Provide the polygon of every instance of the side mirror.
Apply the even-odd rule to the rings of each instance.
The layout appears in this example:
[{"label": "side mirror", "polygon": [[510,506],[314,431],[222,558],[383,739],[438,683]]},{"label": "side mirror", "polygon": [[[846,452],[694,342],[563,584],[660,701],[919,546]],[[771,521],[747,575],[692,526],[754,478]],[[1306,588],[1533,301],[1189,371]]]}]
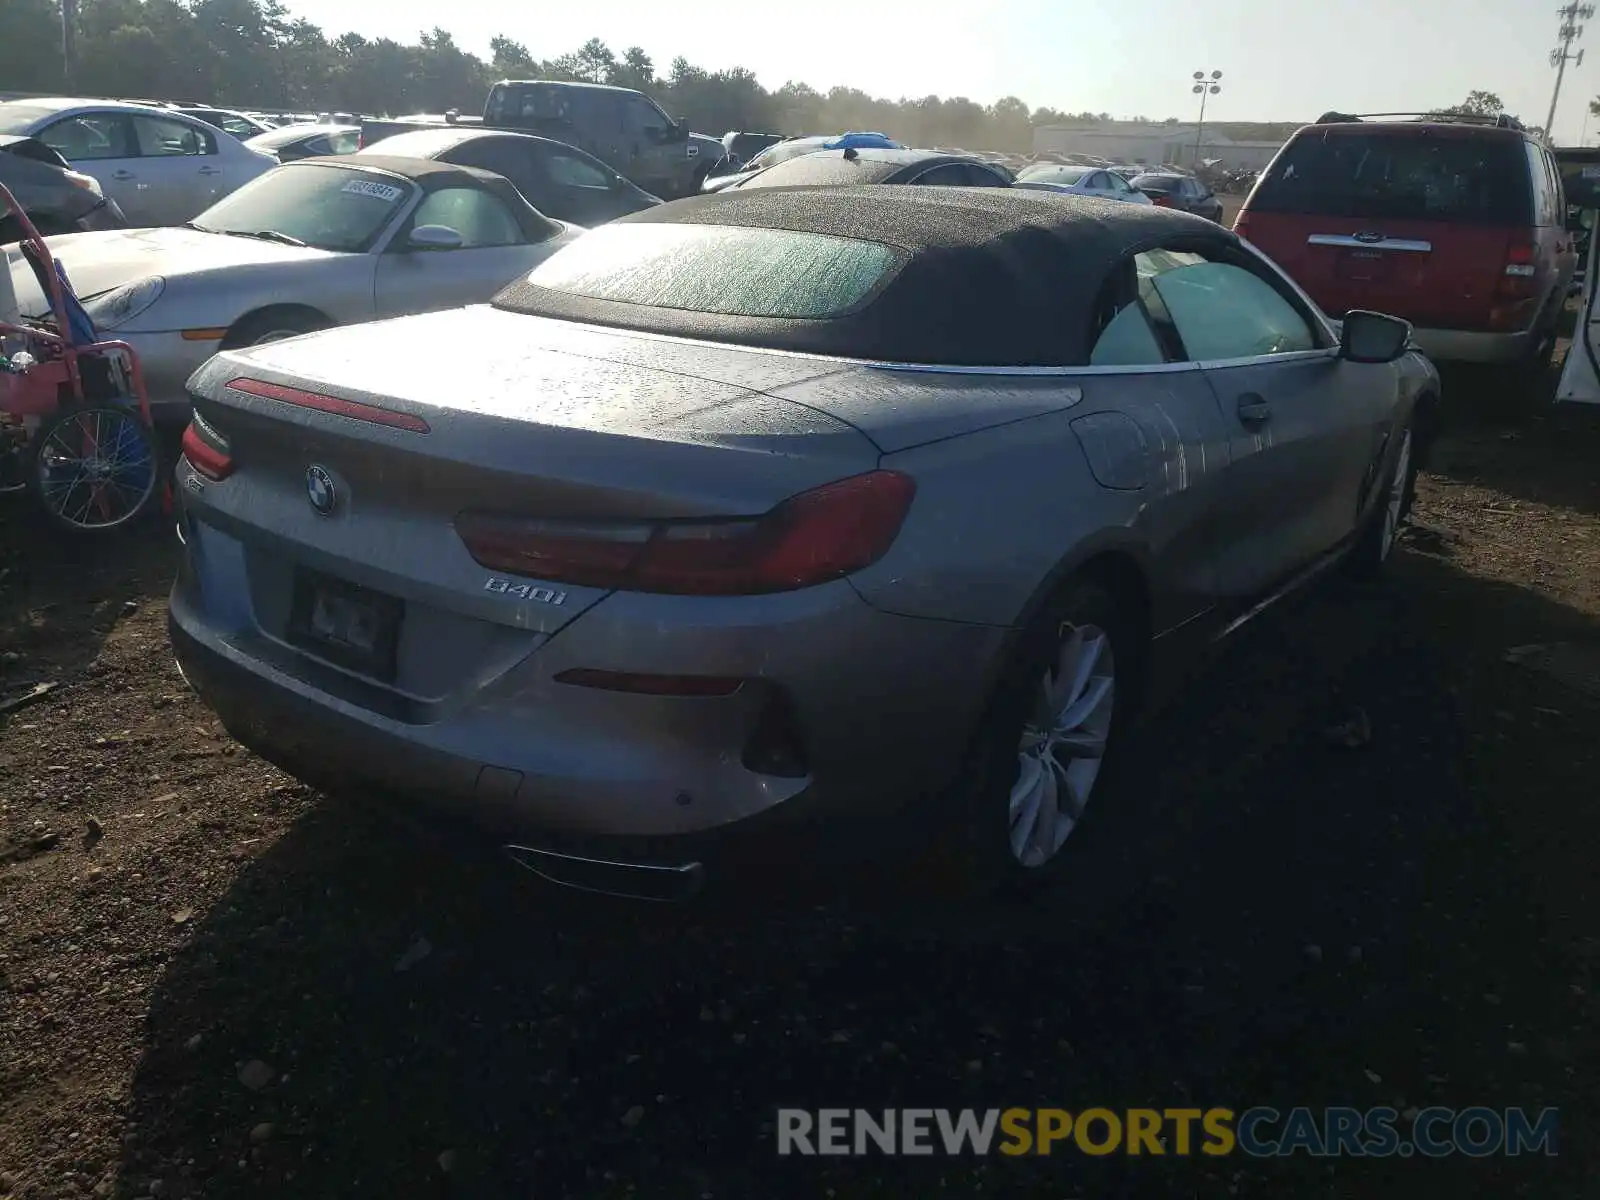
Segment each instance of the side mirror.
[{"label": "side mirror", "polygon": [[1409,322],[1380,313],[1363,310],[1350,310],[1343,319],[1340,345],[1341,357],[1350,362],[1375,364],[1394,362],[1404,355],[1410,342],[1412,327]]},{"label": "side mirror", "polygon": [[436,251],[460,249],[464,243],[464,238],[457,230],[443,225],[432,224],[419,226],[412,231],[408,239],[408,246],[411,250],[422,251]]}]

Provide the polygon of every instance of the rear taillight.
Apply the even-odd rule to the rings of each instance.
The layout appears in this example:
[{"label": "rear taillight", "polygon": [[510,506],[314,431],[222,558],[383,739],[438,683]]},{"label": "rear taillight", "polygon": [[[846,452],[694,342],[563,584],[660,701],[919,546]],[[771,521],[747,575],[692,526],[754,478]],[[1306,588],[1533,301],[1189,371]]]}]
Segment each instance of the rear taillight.
[{"label": "rear taillight", "polygon": [[790,498],[759,518],[618,523],[584,523],[471,512],[457,516],[456,529],[475,561],[490,569],[552,582],[634,591],[686,595],[744,595],[780,592],[821,584],[865,568],[886,554],[903,524],[915,493],[914,480],[898,471],[878,470],[825,485]]},{"label": "rear taillight", "polygon": [[231,474],[234,468],[228,441],[222,434],[196,414],[182,436],[181,443],[182,454],[199,474],[213,481],[221,481]]},{"label": "rear taillight", "polygon": [[1232,228],[1234,233],[1241,239],[1248,240],[1249,218],[1247,212],[1241,212],[1237,217]]},{"label": "rear taillight", "polygon": [[1538,251],[1537,244],[1516,242],[1508,246],[1503,275],[1509,279],[1530,279],[1535,276]]},{"label": "rear taillight", "polygon": [[1538,247],[1535,243],[1515,241],[1508,245],[1502,274],[1496,285],[1489,323],[1490,329],[1500,331],[1521,329],[1529,323],[1530,317],[1528,310],[1536,299]]}]

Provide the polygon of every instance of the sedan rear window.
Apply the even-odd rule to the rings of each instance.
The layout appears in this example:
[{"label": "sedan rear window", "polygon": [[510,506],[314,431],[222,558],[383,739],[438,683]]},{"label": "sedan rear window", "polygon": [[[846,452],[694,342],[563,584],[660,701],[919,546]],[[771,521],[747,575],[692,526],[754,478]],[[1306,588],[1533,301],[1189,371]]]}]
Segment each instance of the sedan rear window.
[{"label": "sedan rear window", "polygon": [[1093,168],[1081,166],[1071,166],[1048,164],[1036,164],[1021,171],[1016,178],[1020,181],[1052,183],[1069,186],[1078,184]]},{"label": "sedan rear window", "polygon": [[878,242],[776,229],[706,225],[641,223],[603,226],[588,233],[541,264],[526,278],[529,285],[594,299],[728,316],[791,319],[825,319],[848,314],[894,273],[899,258],[893,249]]},{"label": "sedan rear window", "polygon": [[1297,137],[1274,164],[1249,203],[1256,212],[1368,219],[1450,220],[1495,225],[1532,225],[1533,219],[1528,167],[1519,137],[1433,136],[1422,132],[1312,133]]}]

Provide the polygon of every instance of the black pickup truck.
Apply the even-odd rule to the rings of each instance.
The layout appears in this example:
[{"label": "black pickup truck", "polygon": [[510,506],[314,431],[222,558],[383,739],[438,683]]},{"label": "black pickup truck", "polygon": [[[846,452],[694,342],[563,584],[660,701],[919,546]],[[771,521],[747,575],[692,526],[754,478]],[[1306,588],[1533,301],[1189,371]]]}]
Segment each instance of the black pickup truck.
[{"label": "black pickup truck", "polygon": [[641,91],[605,85],[562,81],[502,80],[491,87],[481,118],[445,113],[442,119],[365,120],[361,122],[363,148],[402,132],[444,124],[501,129],[535,134],[574,145],[605,162],[640,188],[666,199],[696,194],[713,165],[724,153],[721,140],[691,133],[686,122],[674,120]]}]

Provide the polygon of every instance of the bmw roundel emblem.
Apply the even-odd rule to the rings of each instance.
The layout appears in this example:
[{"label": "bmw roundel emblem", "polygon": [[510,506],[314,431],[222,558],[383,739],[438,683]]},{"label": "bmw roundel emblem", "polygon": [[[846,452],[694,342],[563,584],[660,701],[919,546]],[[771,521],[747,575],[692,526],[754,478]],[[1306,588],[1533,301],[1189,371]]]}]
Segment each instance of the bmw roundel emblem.
[{"label": "bmw roundel emblem", "polygon": [[310,504],[319,515],[327,516],[331,514],[337,504],[337,491],[330,473],[321,465],[312,465],[307,468],[305,477],[307,494]]}]

